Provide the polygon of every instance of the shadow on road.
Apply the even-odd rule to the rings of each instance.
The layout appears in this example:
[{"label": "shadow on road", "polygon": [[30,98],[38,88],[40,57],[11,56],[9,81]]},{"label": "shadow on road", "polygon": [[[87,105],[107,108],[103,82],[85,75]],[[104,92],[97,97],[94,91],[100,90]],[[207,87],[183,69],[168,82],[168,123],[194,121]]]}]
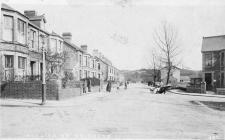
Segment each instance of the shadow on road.
[{"label": "shadow on road", "polygon": [[207,101],[199,101],[208,107],[213,109],[221,111],[225,111],[225,102],[221,102]]}]

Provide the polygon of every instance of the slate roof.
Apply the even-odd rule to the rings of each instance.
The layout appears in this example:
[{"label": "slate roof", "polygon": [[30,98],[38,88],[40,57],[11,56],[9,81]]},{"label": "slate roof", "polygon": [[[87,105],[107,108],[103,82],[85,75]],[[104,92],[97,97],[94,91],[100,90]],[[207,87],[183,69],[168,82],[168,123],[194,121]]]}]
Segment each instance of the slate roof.
[{"label": "slate roof", "polygon": [[83,50],[74,44],[69,42],[65,40],[64,41],[65,43],[77,50],[83,52]]},{"label": "slate roof", "polygon": [[13,11],[17,11],[16,10],[4,3],[2,3],[1,6],[1,8]]},{"label": "slate roof", "polygon": [[51,35],[54,36],[56,36],[62,39],[64,38],[62,37],[58,34],[53,31],[52,31]]},{"label": "slate roof", "polygon": [[24,17],[29,19],[29,18],[20,12],[14,9],[8,5],[4,3],[1,4],[1,9],[2,9],[15,12],[23,16],[24,16]]},{"label": "slate roof", "polygon": [[203,52],[214,51],[224,50],[225,48],[225,35],[221,35],[219,36],[203,37],[202,43],[202,47],[201,51]]}]

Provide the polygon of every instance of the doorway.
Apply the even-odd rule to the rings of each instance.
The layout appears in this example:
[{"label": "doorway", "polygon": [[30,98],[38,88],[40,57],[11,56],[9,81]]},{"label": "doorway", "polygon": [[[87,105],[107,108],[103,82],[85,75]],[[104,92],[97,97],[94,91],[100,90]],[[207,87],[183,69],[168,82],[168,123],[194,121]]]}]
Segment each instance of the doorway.
[{"label": "doorway", "polygon": [[206,90],[212,90],[213,86],[212,88],[212,73],[205,73],[205,78],[206,86]]},{"label": "doorway", "polygon": [[30,61],[31,74],[31,78],[33,78],[35,73],[34,74],[35,70],[35,61]]},{"label": "doorway", "polygon": [[40,80],[42,80],[43,70],[43,63],[40,63]]}]

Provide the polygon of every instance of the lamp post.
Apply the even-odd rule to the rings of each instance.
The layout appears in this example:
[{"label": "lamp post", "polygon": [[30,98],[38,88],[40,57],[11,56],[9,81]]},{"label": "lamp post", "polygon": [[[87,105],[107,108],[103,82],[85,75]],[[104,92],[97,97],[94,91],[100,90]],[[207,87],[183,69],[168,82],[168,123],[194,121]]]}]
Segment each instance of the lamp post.
[{"label": "lamp post", "polygon": [[46,102],[46,84],[45,75],[46,71],[45,56],[45,48],[44,47],[46,36],[41,36],[42,38],[42,62],[43,60],[42,65],[42,101],[41,105],[44,105]]}]

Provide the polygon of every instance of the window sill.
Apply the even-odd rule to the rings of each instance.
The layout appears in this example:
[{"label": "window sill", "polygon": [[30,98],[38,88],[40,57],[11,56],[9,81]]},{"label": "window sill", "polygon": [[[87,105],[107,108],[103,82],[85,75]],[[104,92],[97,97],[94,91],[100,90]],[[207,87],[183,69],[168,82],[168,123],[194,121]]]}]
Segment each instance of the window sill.
[{"label": "window sill", "polygon": [[20,43],[16,41],[8,41],[2,40],[1,43],[11,44],[20,45],[26,47],[28,47],[28,45]]}]

